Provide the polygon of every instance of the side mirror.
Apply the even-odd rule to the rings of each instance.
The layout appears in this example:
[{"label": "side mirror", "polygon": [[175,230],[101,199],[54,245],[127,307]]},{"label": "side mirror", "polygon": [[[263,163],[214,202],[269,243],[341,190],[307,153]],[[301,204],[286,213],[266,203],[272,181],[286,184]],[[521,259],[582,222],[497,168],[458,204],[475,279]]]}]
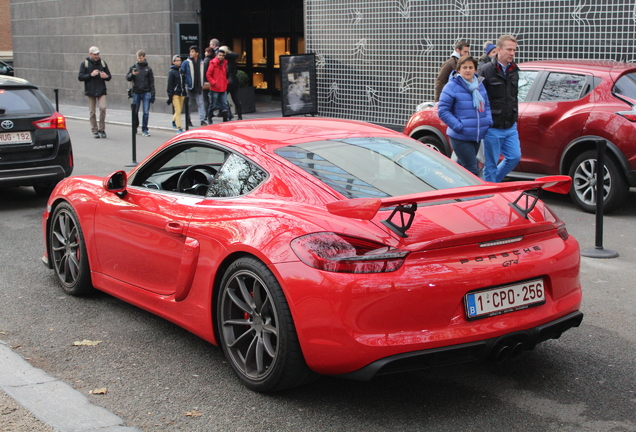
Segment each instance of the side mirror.
[{"label": "side mirror", "polygon": [[113,173],[106,177],[103,182],[103,186],[106,191],[114,193],[121,193],[126,191],[127,185],[127,175],[125,171],[121,170]]}]

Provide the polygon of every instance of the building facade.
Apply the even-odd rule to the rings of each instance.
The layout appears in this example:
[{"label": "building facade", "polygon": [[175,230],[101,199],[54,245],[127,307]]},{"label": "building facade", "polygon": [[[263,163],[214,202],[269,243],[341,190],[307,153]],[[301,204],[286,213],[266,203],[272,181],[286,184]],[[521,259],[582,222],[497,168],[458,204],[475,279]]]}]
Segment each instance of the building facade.
[{"label": "building facade", "polygon": [[[309,52],[316,54],[319,115],[361,120],[401,128],[419,103],[432,99],[434,81],[440,66],[450,55],[456,40],[469,40],[473,55],[481,56],[484,40],[496,40],[500,34],[513,34],[519,41],[518,61],[552,58],[578,58],[635,61],[636,0],[496,0],[370,0],[235,0],[230,3],[212,0],[11,0],[11,17],[16,74],[36,83],[53,99],[53,89],[58,88],[60,100],[66,104],[84,104],[83,87],[77,80],[77,72],[91,45],[98,46],[114,77],[108,86],[110,107],[130,107],[126,94],[125,75],[138,49],[144,49],[155,73],[158,100],[163,100],[171,55],[182,52],[183,43],[197,42],[204,49],[214,36],[241,55],[240,64],[261,96],[278,98],[280,93],[279,55]],[[166,103],[156,104],[152,110],[170,110]],[[193,35],[191,24],[199,27]]]}]

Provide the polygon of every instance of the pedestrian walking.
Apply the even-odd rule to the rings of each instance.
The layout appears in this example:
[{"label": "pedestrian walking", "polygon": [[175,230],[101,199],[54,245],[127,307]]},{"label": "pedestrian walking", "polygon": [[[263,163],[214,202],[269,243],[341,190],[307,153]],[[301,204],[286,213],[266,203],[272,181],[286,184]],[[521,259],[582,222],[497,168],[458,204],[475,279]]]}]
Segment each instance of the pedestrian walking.
[{"label": "pedestrian walking", "polygon": [[189,99],[195,99],[198,109],[201,127],[207,125],[206,121],[206,114],[202,91],[203,91],[204,73],[204,65],[199,56],[199,47],[195,45],[190,47],[189,53],[190,55],[186,61],[182,62],[181,69],[185,72],[186,87]]},{"label": "pedestrian walking", "polygon": [[[94,138],[107,138],[105,130],[106,108],[107,107],[106,98],[107,93],[106,82],[111,80],[112,76],[105,61],[101,59],[99,47],[94,46],[89,47],[89,55],[80,65],[78,79],[84,82],[85,94],[88,98],[89,104],[89,116],[91,128]],[[96,115],[96,108],[99,107],[99,124]]]},{"label": "pedestrian walking", "polygon": [[210,84],[210,100],[208,114],[208,120],[209,124],[212,124],[213,118],[213,111],[218,106],[221,111],[220,113],[224,122],[228,120],[228,112],[227,97],[226,93],[228,85],[227,72],[227,63],[225,59],[225,52],[223,49],[219,49],[217,56],[211,60],[206,75],[207,80]]},{"label": "pedestrian walking", "polygon": [[184,132],[183,131],[181,120],[181,113],[186,95],[187,95],[185,84],[184,73],[181,69],[181,65],[182,61],[180,55],[175,55],[172,60],[172,65],[170,68],[167,81],[168,104],[172,104],[174,109],[173,121],[173,125],[175,125],[178,133]]},{"label": "pedestrian walking", "polygon": [[[239,96],[239,82],[237,73],[238,71],[236,63],[239,57],[238,53],[232,52],[226,45],[220,48],[226,53],[225,57],[227,64],[228,87],[227,92],[231,97],[235,108],[238,120],[242,120],[242,105]],[[233,115],[230,109],[228,109],[229,113],[229,120],[232,120]]]},{"label": "pedestrian walking", "polygon": [[442,90],[447,83],[450,75],[456,68],[458,59],[463,56],[470,54],[470,44],[464,40],[460,40],[455,45],[454,51],[449,59],[441,66],[435,82],[434,93],[434,99],[436,103],[439,99]]},{"label": "pedestrian walking", "polygon": [[491,62],[493,57],[496,55],[497,51],[496,49],[496,45],[491,41],[485,41],[484,44],[484,53],[480,59],[478,63],[478,69],[480,68],[487,63]]},{"label": "pedestrian walking", "polygon": [[136,54],[137,56],[137,63],[131,66],[126,76],[126,80],[133,83],[132,91],[134,110],[133,125],[136,134],[139,124],[139,120],[138,116],[140,105],[143,107],[142,126],[142,136],[150,136],[148,125],[150,105],[154,103],[155,99],[155,94],[154,75],[152,69],[150,68],[146,59],[146,54],[144,50],[138,50]]},{"label": "pedestrian walking", "polygon": [[492,123],[492,117],[487,93],[481,79],[476,73],[478,61],[471,56],[462,56],[457,63],[457,69],[451,75],[440,96],[438,107],[439,118],[448,126],[447,131],[453,150],[457,156],[458,163],[475,175],[479,177],[479,170],[477,160],[477,154],[479,150],[480,142],[485,136]]},{"label": "pedestrian walking", "polygon": [[[488,131],[484,139],[484,153],[485,157],[484,180],[492,182],[501,182],[509,172],[513,170],[520,161],[521,155],[519,136],[517,128],[518,112],[518,91],[519,67],[513,62],[517,48],[517,40],[511,35],[502,35],[496,43],[497,53],[490,62],[481,67],[478,72],[484,78],[483,82],[489,97],[493,120],[493,125]],[[504,158],[499,161],[501,154]]]}]

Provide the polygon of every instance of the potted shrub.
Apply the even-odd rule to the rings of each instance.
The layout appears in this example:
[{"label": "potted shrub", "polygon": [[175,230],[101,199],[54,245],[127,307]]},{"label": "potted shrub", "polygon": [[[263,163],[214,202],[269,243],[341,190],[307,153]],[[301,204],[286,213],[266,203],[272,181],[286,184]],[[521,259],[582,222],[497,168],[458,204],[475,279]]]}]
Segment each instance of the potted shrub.
[{"label": "potted shrub", "polygon": [[237,70],[237,76],[239,81],[239,85],[238,94],[242,107],[242,113],[250,113],[255,112],[255,90],[253,86],[251,86],[250,80],[247,74],[241,70]]}]

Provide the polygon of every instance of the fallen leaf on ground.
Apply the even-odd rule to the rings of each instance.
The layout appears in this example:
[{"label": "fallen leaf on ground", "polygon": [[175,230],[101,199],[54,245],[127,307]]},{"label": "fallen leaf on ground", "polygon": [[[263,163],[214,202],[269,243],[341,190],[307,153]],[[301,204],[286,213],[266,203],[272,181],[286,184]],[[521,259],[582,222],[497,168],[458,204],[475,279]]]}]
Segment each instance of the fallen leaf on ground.
[{"label": "fallen leaf on ground", "polygon": [[89,394],[107,394],[108,390],[107,388],[98,388],[100,389],[96,389],[89,391]]},{"label": "fallen leaf on ground", "polygon": [[73,342],[73,345],[76,346],[95,346],[101,343],[103,341],[94,341],[83,339],[85,340],[79,341],[77,341]]},{"label": "fallen leaf on ground", "polygon": [[196,417],[202,416],[202,413],[195,410],[193,411],[189,411],[184,413],[185,416]]}]

